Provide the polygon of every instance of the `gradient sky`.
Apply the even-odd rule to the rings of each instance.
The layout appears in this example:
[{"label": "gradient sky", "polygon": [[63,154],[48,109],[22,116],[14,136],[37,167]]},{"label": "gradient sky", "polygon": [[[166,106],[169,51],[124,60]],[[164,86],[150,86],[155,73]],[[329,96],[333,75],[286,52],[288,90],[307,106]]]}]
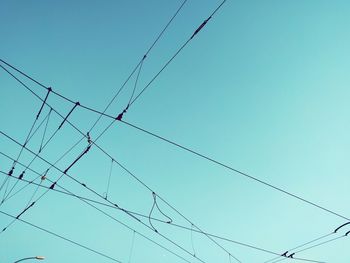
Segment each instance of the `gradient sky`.
[{"label": "gradient sky", "polygon": [[[350,68],[349,1],[335,0],[236,1],[228,0],[203,29],[162,73],[124,116],[124,120],[159,134],[349,218],[350,214],[349,204],[350,104]],[[104,108],[183,1],[91,1],[42,1],[2,0],[0,4],[0,57],[73,100],[100,110]],[[331,232],[346,220],[311,206],[120,123],[115,123],[98,141],[99,145],[124,165],[145,183],[203,230],[207,232],[281,253],[291,248]],[[185,262],[136,234],[132,250],[133,231],[129,230],[75,198],[50,191],[32,207],[21,218],[106,254],[123,262]],[[46,256],[46,262],[113,262],[107,259],[17,221],[0,236],[0,262],[13,262],[17,259],[40,254]],[[139,92],[220,2],[216,0],[189,0],[144,62],[137,88]],[[0,130],[23,142],[42,103],[5,72],[0,70]],[[152,193],[114,163],[108,197],[122,207],[148,215],[153,203]],[[229,255],[201,234],[154,222],[157,230],[206,262],[230,262]],[[70,170],[70,174],[102,195],[106,192],[111,160],[94,147]],[[349,263],[349,237],[297,254],[298,257],[334,263]],[[66,123],[40,155],[53,163],[82,136]],[[198,261],[123,213],[101,206],[102,210],[194,263]],[[275,256],[217,239],[218,243],[244,263],[261,263]],[[29,186],[0,206],[0,210],[15,216],[22,211],[35,190],[35,186]],[[78,107],[68,119],[86,133],[99,115]],[[133,77],[107,113],[117,116],[125,106],[131,94],[135,77]],[[77,194],[104,202],[64,176],[59,184]],[[72,108],[71,104],[50,93],[48,102],[64,116]],[[4,137],[0,135],[0,151],[15,158],[21,149]],[[88,144],[85,140],[56,165],[64,170]],[[191,228],[191,224],[184,220],[164,203],[159,201],[160,209],[177,224]],[[38,150],[43,131],[42,127],[27,146],[34,151]],[[16,74],[41,97],[45,98],[46,90]],[[48,137],[57,127],[62,119],[53,114],[47,129]],[[93,141],[110,121],[104,117],[91,134]],[[0,170],[8,173],[13,162],[0,155]],[[49,166],[37,159],[30,167],[42,173]],[[0,214],[0,228],[5,227],[12,219]],[[19,161],[28,164],[33,156],[25,151]],[[51,168],[47,176],[53,180],[61,175]],[[18,176],[23,168],[18,164],[13,174]],[[153,216],[167,219],[156,209]],[[36,176],[28,171],[25,178],[31,180]],[[39,121],[49,112],[45,106]],[[14,191],[26,184],[20,181]],[[1,173],[0,184],[7,177]],[[12,178],[9,188],[17,181]],[[39,189],[36,198],[45,190]],[[289,259],[284,262],[303,262]]]}]

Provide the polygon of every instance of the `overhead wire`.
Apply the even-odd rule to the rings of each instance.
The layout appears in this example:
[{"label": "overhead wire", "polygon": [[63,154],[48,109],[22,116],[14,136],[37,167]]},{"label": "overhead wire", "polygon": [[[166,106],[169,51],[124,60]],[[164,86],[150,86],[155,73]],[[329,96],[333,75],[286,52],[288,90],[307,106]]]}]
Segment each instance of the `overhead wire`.
[{"label": "overhead wire", "polygon": [[[316,204],[308,201],[295,195],[288,193],[285,191],[279,188],[277,188],[267,183],[267,184],[264,182],[256,178],[254,178],[246,174],[242,174],[240,171],[239,173],[257,181],[261,183],[263,183],[270,187],[275,188],[275,190],[278,190],[290,195],[301,200],[301,201],[308,202],[308,203],[313,205],[328,212],[330,212],[338,216],[340,216],[344,219],[345,219],[349,220],[347,218],[342,216],[337,213],[332,212],[332,211],[319,206]],[[232,169],[230,170],[234,170],[235,172],[239,172],[237,171],[233,169]],[[216,9],[215,13],[217,11]],[[213,160],[214,159],[210,160],[213,161]],[[202,155],[201,157],[203,157]],[[227,166],[226,168],[228,168]]]},{"label": "overhead wire", "polygon": [[[117,204],[110,201],[94,190],[78,180],[67,173],[63,174],[80,185],[84,186],[85,188],[95,195],[99,197],[113,205],[117,205]],[[157,231],[156,233],[161,237],[178,248],[192,257],[194,256],[185,248],[175,242],[163,234]],[[136,217],[132,215],[125,210],[120,210],[122,211],[127,215],[134,219],[138,222],[145,226],[147,228],[152,230],[154,229],[150,226],[146,224]],[[39,158],[46,163],[50,165],[55,169],[61,173],[65,172],[59,168],[48,161],[39,155],[38,154],[38,158]],[[1,131],[0,130],[0,134],[1,134],[10,140],[17,144],[21,144],[19,142],[10,136],[5,133]],[[108,216],[110,216],[103,211],[99,209],[95,206],[83,200],[82,201],[87,203],[89,205],[94,207],[102,212]],[[53,189],[51,186],[50,189],[49,189],[44,192],[37,200],[38,201],[39,200],[51,189]],[[27,147],[24,147],[29,153],[34,154],[36,153],[34,152]],[[198,257],[193,257],[197,260],[203,263],[205,263],[205,261]]]},{"label": "overhead wire", "polygon": [[[291,248],[287,250],[283,253],[278,256],[271,259],[263,262],[264,263],[274,263],[279,262],[286,259],[295,259],[294,255],[303,251],[309,250],[315,247],[317,247],[337,240],[341,238],[347,237],[350,233],[350,231],[348,231],[343,235],[323,241],[320,240],[322,240],[333,235],[333,236],[337,234],[340,229],[350,224],[350,222],[348,222],[343,224],[338,227],[333,231],[321,236],[311,240],[303,243],[295,247]],[[312,245],[306,248],[304,247],[308,245]],[[317,241],[322,241],[316,244],[315,244]]]},{"label": "overhead wire", "polygon": [[[28,75],[14,67],[8,63],[3,60],[0,60],[1,61],[12,68],[13,69],[18,72],[39,84],[41,86],[47,89],[47,87],[39,82],[28,76]],[[210,239],[217,245],[223,249],[226,251],[224,252],[230,253],[220,245],[214,240],[209,237],[208,238]],[[212,14],[213,15],[223,4],[227,0],[224,0],[219,6]],[[174,57],[166,64],[167,65],[160,71],[163,71],[165,67],[172,61]],[[190,40],[192,39],[194,35],[198,33],[201,28],[198,30],[199,29],[195,30],[198,31],[192,36]],[[183,49],[179,50],[175,56],[182,50]],[[68,99],[68,101],[73,102],[72,100]],[[60,97],[64,98],[64,96],[60,95]],[[159,72],[156,77],[161,73]],[[97,112],[96,110],[92,110],[92,111]],[[236,261],[240,262],[237,258]],[[35,94],[34,92],[30,90],[31,92]],[[38,98],[42,100],[41,98],[37,96]],[[136,97],[135,99],[132,101],[135,101]],[[81,105],[79,104],[79,106],[83,106]],[[148,84],[147,89],[149,86]],[[102,116],[104,113],[103,111]],[[144,91],[143,89],[142,93]],[[140,95],[139,93],[138,97]],[[152,81],[153,82],[154,78]],[[86,108],[88,107],[83,107]],[[101,149],[100,146],[99,148]],[[28,90],[28,87],[27,88]],[[85,137],[85,134],[84,135]]]},{"label": "overhead wire", "polygon": [[[21,181],[26,182],[30,185],[31,184],[47,189],[49,189],[55,192],[73,197],[107,207],[118,210],[123,210],[131,214],[136,216],[145,218],[149,218],[149,215],[144,215],[140,213],[128,210],[119,206],[104,203],[92,199],[77,195],[68,190],[57,183],[55,188],[52,189],[48,186],[41,185],[32,181],[29,181],[25,179],[20,179],[16,177],[11,178]],[[204,233],[214,238],[224,241],[233,243],[242,246],[259,251],[279,256],[267,262],[269,262],[281,257],[281,254],[259,247],[251,245],[234,240],[209,233]],[[169,222],[157,218],[151,217],[152,220],[188,231],[203,234],[203,233],[198,230],[193,228],[193,225],[191,228],[173,223],[173,222],[169,224]],[[308,261],[310,260],[298,258],[293,258],[296,260]],[[309,244],[316,241],[320,239],[321,238],[311,241],[305,244]],[[1,152],[0,153],[8,158],[12,158]],[[7,175],[6,172],[0,171],[1,174]],[[31,169],[32,172],[40,175],[39,173]],[[47,180],[52,183],[55,182],[47,178]],[[62,189],[64,190],[58,190],[57,187]],[[317,261],[311,261],[314,262],[319,262]],[[23,164],[19,163],[20,164],[24,166]]]},{"label": "overhead wire", "polygon": [[[74,127],[81,133],[85,136],[85,134],[83,134],[83,133],[79,131],[80,130],[75,127],[77,126],[72,125],[68,120],[67,122]],[[106,153],[104,150],[99,147],[98,148],[100,149],[104,152]],[[138,178],[136,179],[140,182],[141,182]],[[42,100],[38,95],[37,97]],[[109,154],[108,156],[113,159]],[[143,182],[141,183],[146,186]],[[121,121],[124,123],[127,123],[123,121]],[[61,114],[58,115],[62,116]],[[124,168],[126,167],[121,166]],[[146,188],[150,189],[149,187]],[[56,111],[55,111],[56,113],[58,112]],[[34,94],[36,95],[35,92]],[[117,163],[120,165],[118,162]],[[135,176],[134,178],[136,178]]]},{"label": "overhead wire", "polygon": [[[137,64],[129,75],[126,80],[118,90],[109,102],[105,108],[102,113],[106,113],[106,112],[117,97],[123,89],[137,69],[142,67],[144,61],[148,56],[151,51],[157,43],[161,38],[173,21],[177,16],[187,2],[189,0],[184,0],[177,9],[176,11],[153,42],[141,59]],[[90,129],[90,133],[92,130],[97,124],[100,120],[102,116],[101,114]],[[129,103],[130,105],[130,100]]]},{"label": "overhead wire", "polygon": [[[133,177],[143,185],[151,191],[153,190],[150,188],[140,180],[125,167],[118,162],[116,160],[116,163]],[[112,159],[115,160],[115,159],[100,147],[97,144],[93,143],[95,145],[103,152]],[[70,125],[83,135],[86,136],[86,135],[79,130],[76,126],[71,123],[72,122],[67,121]],[[33,93],[41,100],[40,96],[36,95],[32,90],[29,90]],[[125,123],[129,125],[133,125],[124,121],[122,121],[120,122]],[[55,111],[58,115],[62,117],[63,116],[56,111]],[[185,148],[187,150],[191,151],[191,150],[182,146],[181,147],[181,148]],[[167,141],[172,143],[173,144],[175,143],[168,140]],[[154,135],[157,137],[158,136],[153,133],[151,134]],[[175,211],[179,213],[179,211],[175,210]],[[169,205],[169,204],[167,201],[166,203]],[[140,129],[141,128],[137,127],[138,128]],[[163,201],[165,201],[164,198]],[[187,217],[186,220],[188,220]],[[193,222],[189,221],[190,222],[192,223]],[[49,106],[51,107],[50,104]],[[172,208],[174,209],[173,206]],[[164,137],[163,139],[165,139]],[[179,144],[178,146],[180,146]],[[202,155],[201,157],[203,157]],[[208,238],[210,238],[209,236]],[[204,234],[204,231],[203,232]]]},{"label": "overhead wire", "polygon": [[[48,120],[51,113],[51,109],[48,114],[46,116],[34,131],[29,137],[26,141],[28,143],[42,125],[46,119]],[[18,182],[19,181],[16,181],[8,192],[4,197],[0,205],[5,202],[8,197],[12,192],[15,188]],[[17,163],[19,159],[18,157],[12,162]],[[46,122],[46,124],[44,133],[44,135],[47,127],[47,123],[49,122]],[[24,176],[25,171],[22,171],[22,176]],[[23,150],[24,149],[21,149],[21,153]],[[39,150],[40,152],[40,149]]]},{"label": "overhead wire", "polygon": [[135,98],[131,101],[130,106],[136,102],[139,98],[150,86],[154,81],[164,70],[180,53],[188,44],[204,27],[207,23],[214,15],[223,5],[226,1],[227,0],[223,0],[210,15],[194,32],[189,39],[187,39],[175,53],[164,65],[158,72],[148,83],[138,94]]},{"label": "overhead wire", "polygon": [[[231,166],[199,152],[188,147],[180,144],[155,133],[147,130],[124,120],[118,120],[122,123],[128,126],[140,131],[144,133],[152,136],[176,147],[191,153],[214,164],[222,167],[256,182],[264,185],[270,188],[290,196],[324,211],[346,220],[349,221],[349,217],[342,215],[323,206],[317,204],[302,197],[292,193],[279,187],[265,181],[240,170],[236,169]],[[88,107],[84,107],[84,108],[111,119],[115,119],[115,117],[98,111]],[[33,91],[29,89],[32,94],[41,100],[43,100]],[[67,121],[74,129],[79,130],[76,126],[71,123],[72,122]],[[28,75],[19,70],[14,68],[19,72],[25,76],[29,77],[31,79]],[[14,67],[1,59],[0,60],[8,65]],[[72,103],[76,103],[69,99],[68,99]],[[46,87],[42,83],[41,86]],[[61,97],[66,98],[62,94]],[[58,115],[62,117],[62,115],[58,113]],[[34,80],[37,83],[41,83]],[[84,133],[80,132],[81,133],[85,135]],[[111,123],[109,127],[112,125]]]},{"label": "overhead wire", "polygon": [[[54,236],[58,238],[66,241],[70,243],[85,249],[89,251],[94,253],[118,263],[123,263],[123,262],[105,254],[96,250],[81,244],[81,243],[74,241],[68,238],[49,230],[39,226],[32,223],[19,218],[18,220],[23,223],[30,226],[42,231],[46,233]],[[1,211],[0,212],[0,213],[14,219],[16,219],[16,217],[8,213]]]}]

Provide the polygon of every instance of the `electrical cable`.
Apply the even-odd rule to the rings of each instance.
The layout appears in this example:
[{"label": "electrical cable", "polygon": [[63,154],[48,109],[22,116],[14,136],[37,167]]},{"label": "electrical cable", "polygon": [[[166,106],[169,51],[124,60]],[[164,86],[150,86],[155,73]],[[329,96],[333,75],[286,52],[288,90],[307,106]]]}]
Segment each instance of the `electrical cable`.
[{"label": "electrical cable", "polygon": [[[85,184],[80,182],[75,178],[71,176],[67,173],[65,173],[66,176],[78,184],[83,186],[92,193],[107,201],[108,202],[113,205],[117,205],[116,204],[105,198],[97,192]],[[194,256],[186,249],[159,232],[154,232],[156,233],[164,239],[171,243],[192,257]],[[136,217],[130,214],[125,210],[120,210],[143,225],[147,228],[153,230],[152,227],[146,224],[140,220]],[[38,154],[38,158],[50,165],[55,169],[61,173],[64,173],[64,171],[54,165],[39,155]],[[12,138],[12,137],[1,131],[0,132],[1,134],[12,141],[17,144],[21,144],[19,142]],[[37,200],[37,201],[41,199],[50,189],[53,189],[52,185],[49,190],[46,190]],[[35,155],[35,153],[27,147],[24,147],[27,151],[34,155]],[[203,263],[205,263],[206,262],[198,257],[195,257],[195,259]],[[87,202],[83,200],[81,201],[85,202],[89,205],[94,207],[99,210],[101,210]],[[103,212],[102,209],[101,212]]]},{"label": "electrical cable", "polygon": [[[85,249],[90,251],[101,256],[109,259],[116,262],[121,263],[123,262],[121,261],[120,261],[107,255],[96,250],[90,248],[77,242],[65,237],[61,235],[46,229],[36,225],[30,222],[26,221],[22,219],[17,219],[21,222],[37,229],[57,237],[70,243]],[[5,212],[1,211],[0,212],[0,213],[9,217],[12,218],[16,219],[16,217]]]},{"label": "electrical cable", "polygon": [[[152,191],[149,187],[122,165],[118,162],[109,154],[99,146],[95,143],[92,140],[92,144],[93,144],[105,154],[112,159],[122,168],[131,175],[139,182],[147,188],[152,192]],[[43,101],[43,99],[39,96],[32,90],[26,85],[11,73],[7,70],[5,69],[6,73],[7,72],[24,87],[36,97],[40,100]],[[65,121],[69,124],[82,135],[86,137],[89,137],[86,135],[82,132],[73,124],[68,120]],[[209,236],[207,236],[210,240],[227,253],[229,253],[229,252]],[[64,119],[65,117],[52,107],[46,102],[47,105],[52,108],[54,112]],[[196,228],[200,230],[204,233],[203,231],[196,226]],[[186,220],[191,223],[193,222],[189,221],[186,217]],[[235,260],[239,262],[238,258]]]},{"label": "electrical cable", "polygon": [[[16,177],[11,177],[16,180],[26,182],[30,185],[31,184],[63,194],[90,202],[110,208],[119,210],[123,210],[133,215],[145,218],[149,218],[149,216],[145,215],[119,207],[120,206],[111,205],[94,200],[84,197],[75,194],[66,189],[58,184],[56,184],[57,187],[63,189],[64,191],[56,189],[58,188],[51,189],[47,186],[41,185],[25,179],[20,179]],[[282,256],[280,254],[269,250],[254,246],[244,243],[209,233],[205,233],[210,236],[218,239],[236,244],[256,250],[275,255],[279,256],[269,261],[269,262],[274,260]],[[151,217],[152,220],[176,227],[182,229],[201,234],[203,233],[196,229],[195,229],[172,223],[170,224],[166,221],[157,218]],[[295,258],[294,259],[298,260],[302,260],[309,261],[305,259]],[[0,173],[6,175],[8,174],[0,170]],[[32,172],[40,175],[37,171],[32,170]],[[49,179],[46,179],[52,183],[54,182]],[[312,243],[308,242],[307,244]],[[4,154],[0,152],[0,154]],[[320,238],[316,239],[319,240]],[[315,240],[311,241],[314,242]]]},{"label": "electrical cable", "polygon": [[[120,122],[128,126],[143,132],[156,138],[173,145],[181,149],[191,153],[206,160],[218,165],[257,182],[275,190],[290,196],[324,211],[346,220],[350,222],[349,218],[331,210],[308,200],[281,188],[273,185],[267,182],[239,170],[201,153],[179,144],[164,137],[156,134],[126,121],[120,119]],[[115,119],[115,117],[84,106],[84,108],[101,115],[110,118]],[[30,77],[21,71],[15,68],[11,65],[1,59],[0,60],[4,63],[12,67],[17,71],[31,79],[37,83],[40,83]],[[26,86],[22,83],[33,95],[42,100],[39,96]],[[69,124],[78,131],[83,134],[75,125],[68,121]],[[68,102],[75,103],[71,100],[67,98]],[[58,115],[62,117],[62,115],[56,111],[55,111]],[[38,84],[43,87],[46,88],[43,84]],[[66,97],[60,95],[61,97],[66,98]],[[101,150],[105,153],[107,152]],[[109,157],[111,155],[107,154]],[[100,147],[97,148],[101,149]]]}]

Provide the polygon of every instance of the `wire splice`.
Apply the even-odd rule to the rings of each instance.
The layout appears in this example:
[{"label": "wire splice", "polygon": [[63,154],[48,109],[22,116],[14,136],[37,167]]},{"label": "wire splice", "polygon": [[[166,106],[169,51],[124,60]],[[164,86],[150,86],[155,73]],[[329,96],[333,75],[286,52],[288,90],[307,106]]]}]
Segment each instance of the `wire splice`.
[{"label": "wire splice", "polygon": [[8,173],[8,176],[12,176],[13,175],[14,167],[13,165],[11,169]]},{"label": "wire splice", "polygon": [[24,176],[25,172],[25,171],[21,171],[23,172],[19,175],[18,179],[19,178],[21,181]]},{"label": "wire splice", "polygon": [[76,107],[81,105],[80,104],[79,102],[76,102],[72,109],[70,111],[63,120],[59,126],[58,129],[60,129],[71,114]]},{"label": "wire splice", "polygon": [[123,117],[123,114],[126,113],[129,107],[129,103],[126,108],[115,118],[116,120],[121,121]]},{"label": "wire splice", "polygon": [[78,162],[90,149],[91,147],[91,145],[89,145],[74,161],[65,169],[63,173],[66,174],[72,166]]},{"label": "wire splice", "polygon": [[288,251],[287,251],[282,254],[280,255],[283,257],[287,257]]},{"label": "wire splice", "polygon": [[193,39],[195,35],[197,35],[203,28],[212,17],[211,15],[210,17],[203,21],[203,22],[195,31],[192,35],[190,39]]},{"label": "wire splice", "polygon": [[16,216],[16,219],[20,219],[18,218],[22,215],[30,208],[36,203],[34,202],[32,202],[29,206],[24,209],[20,214]]},{"label": "wire splice", "polygon": [[36,120],[38,119],[42,111],[42,110],[46,103],[47,99],[49,95],[52,90],[52,88],[50,87],[47,89],[48,91],[45,98],[44,99],[42,104],[40,108],[38,114],[37,112]]}]

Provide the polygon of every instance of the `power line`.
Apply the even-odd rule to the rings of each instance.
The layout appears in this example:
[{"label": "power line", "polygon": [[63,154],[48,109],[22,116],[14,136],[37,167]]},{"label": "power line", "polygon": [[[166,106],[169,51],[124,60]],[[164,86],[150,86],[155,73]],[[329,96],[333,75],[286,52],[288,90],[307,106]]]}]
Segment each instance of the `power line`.
[{"label": "power line", "polygon": [[[348,236],[350,233],[350,231],[348,231],[343,235],[324,241],[322,241],[316,244],[312,243],[319,241],[336,234],[340,231],[339,230],[346,226],[350,224],[350,222],[348,222],[341,225],[331,232],[316,238],[310,241],[308,241],[297,246],[289,249],[280,255],[276,257],[269,260],[262,262],[265,263],[274,263],[279,262],[286,259],[291,259],[295,258],[294,255],[303,251],[309,250],[315,247],[317,247],[337,240],[344,237]],[[302,248],[310,244],[314,245],[308,246],[310,247]]]},{"label": "power line", "polygon": [[[124,121],[120,121],[123,123],[138,129],[147,133],[162,140],[177,146],[181,148],[196,154],[197,155],[204,158],[217,163],[227,168],[229,167],[212,159],[187,148],[162,137],[158,135],[156,135],[129,123],[128,123]],[[93,144],[109,157],[113,160],[123,169],[127,172],[135,179],[148,189],[151,191],[153,190],[149,187],[138,178],[125,167],[118,162],[110,155],[99,146],[93,142]],[[164,202],[175,211],[181,215],[184,219],[188,220],[188,222],[193,223],[186,218],[186,217],[173,207],[166,201],[160,197],[160,199]],[[71,122],[67,121],[68,123],[80,133],[84,136],[87,136],[83,133],[74,125]],[[43,100],[38,96],[34,93],[34,92],[30,90],[33,93],[41,100]],[[214,243],[221,247],[218,243],[214,240]],[[63,116],[56,111],[55,112],[59,114],[58,115],[62,117]],[[210,236],[207,237],[211,240],[213,240]],[[206,233],[200,229],[199,229],[202,233]],[[234,169],[230,167],[234,171],[239,171]],[[256,179],[260,182],[262,180]]]},{"label": "power line", "polygon": [[[161,38],[170,25],[177,16],[187,2],[189,0],[184,0],[162,30],[141,59],[134,68],[125,81],[112,98],[107,105],[100,116],[98,118],[90,129],[89,132],[93,131],[92,130],[97,124],[100,120],[102,116],[108,109],[123,89],[137,69],[139,67],[140,71],[144,61],[148,56],[148,55],[154,47],[156,44]],[[130,100],[128,104],[129,106],[130,102]]]},{"label": "power line", "polygon": [[[58,190],[55,188],[51,188],[47,186],[41,185],[33,182],[39,177],[31,181],[29,181],[25,179],[21,179],[14,177],[11,178],[15,179],[29,183],[27,185],[27,186],[32,184],[52,191],[71,196],[76,198],[92,207],[96,210],[102,213],[123,226],[136,233],[140,236],[152,243],[174,255],[183,260],[190,263],[190,262],[183,257],[167,248],[159,243],[153,240],[132,228],[127,225],[119,220],[108,214],[100,209],[89,203],[90,202],[105,206],[111,208],[119,210],[127,213],[139,215],[136,213],[132,213],[129,211],[125,209],[123,209],[115,205],[111,205],[77,195],[73,193],[61,186],[57,184],[55,185],[58,187],[64,190],[65,191]],[[33,172],[40,175],[39,173],[31,169],[29,169]],[[0,173],[7,175],[7,174],[2,171],[0,171]],[[5,153],[0,153],[3,155],[7,157],[8,157]],[[50,181],[52,183],[54,182],[47,178],[46,180]],[[10,224],[12,225],[15,220],[18,220],[16,219]]]},{"label": "power line", "polygon": [[[274,185],[263,180],[248,174],[220,161],[187,147],[180,144],[155,133],[147,130],[129,122],[123,121],[125,120],[120,120],[120,122],[125,124],[144,133],[152,136],[163,141],[173,145],[181,149],[191,153],[224,168],[257,182],[277,191],[290,196],[324,211],[346,220],[350,221],[349,217],[344,216],[325,207],[308,200],[290,192]],[[115,117],[112,116],[82,105],[80,106],[86,109],[101,115],[115,120]],[[1,59],[0,60],[4,63],[30,79],[32,78]],[[41,100],[43,100],[31,90],[29,91]],[[68,121],[69,124],[81,133],[74,125]],[[76,103],[71,100],[67,98],[71,103]],[[41,86],[46,87],[42,83]],[[60,95],[61,97],[65,98],[64,96]],[[36,83],[40,83],[34,80]],[[61,115],[58,113],[59,117]],[[109,157],[111,155],[107,154]]]},{"label": "power line", "polygon": [[[321,246],[326,244],[329,243],[333,242],[342,238],[346,237],[346,235],[342,235],[331,239],[311,246],[297,251],[292,253],[288,256],[284,256],[284,257],[275,261],[270,262],[273,263],[275,263],[283,261],[287,259],[295,259],[294,255],[301,252],[309,250],[313,248]],[[313,262],[315,261],[311,261],[309,262]]]},{"label": "power line", "polygon": [[[72,240],[68,238],[56,233],[44,228],[19,218],[16,220],[18,220],[23,223],[35,228],[51,235],[75,245],[85,249],[89,251],[94,253],[111,260],[115,262],[122,263],[122,261],[116,259],[103,253],[96,250],[88,247],[78,242]],[[16,217],[12,215],[2,211],[0,211],[0,213],[14,219],[16,219]]]},{"label": "power line", "polygon": [[[115,161],[118,165],[128,173],[135,179],[152,192],[154,192],[153,190],[138,178],[125,167],[103,149],[93,141],[92,142],[93,146],[94,145],[110,158]],[[8,73],[17,81],[31,93],[40,100],[45,101],[26,85],[11,73],[7,70],[6,69],[4,70]],[[194,225],[197,229],[204,233],[206,233],[202,230],[182,214],[180,214],[178,210],[174,209],[168,202],[167,205],[173,209],[178,213],[190,223]],[[65,121],[69,124],[77,131],[86,138],[88,138],[88,136],[81,131],[73,124],[68,120]],[[209,236],[207,236],[210,240],[227,253],[234,257],[234,256]],[[52,107],[46,102],[45,103],[45,104],[52,108],[55,113],[62,118],[65,119],[65,117]],[[72,99],[69,101],[73,103]],[[238,258],[235,260],[239,262]],[[160,197],[158,194],[156,196]],[[164,203],[164,199],[162,199],[163,201]],[[41,86],[44,87],[46,86]]]},{"label": "power line", "polygon": [[306,199],[290,192],[258,178],[241,171],[233,167],[208,156],[199,152],[182,145],[164,137],[154,133],[135,125],[125,121],[121,119],[121,122],[129,126],[161,140],[188,152],[189,152],[201,158],[211,162],[217,165],[225,168],[231,171],[239,174],[245,177],[255,181],[268,187],[290,196],[324,211],[346,220],[350,222],[349,218],[331,210],[324,207]]},{"label": "power line", "polygon": [[[25,179],[20,179],[16,177],[11,178],[28,183],[28,185],[34,185],[42,188],[49,189],[55,192],[80,199],[88,202],[93,203],[114,209],[127,212],[133,215],[145,218],[149,218],[149,216],[136,212],[128,210],[127,209],[104,203],[88,198],[80,196],[75,194],[58,184],[56,184],[57,187],[63,189],[63,191],[55,188],[50,189],[50,187],[39,184]],[[217,239],[229,242],[256,250],[270,254],[277,255],[277,257],[267,262],[272,261],[282,256],[279,253],[259,247],[251,245],[237,241],[227,238],[216,235],[215,234],[205,233],[207,235]],[[198,233],[203,235],[204,233],[196,229],[187,227],[185,226],[176,224],[172,222],[170,223],[166,221],[161,220],[157,218],[151,217],[151,219],[158,222],[185,230]],[[321,262],[319,261],[312,260],[301,258],[295,258],[297,257],[291,259],[309,262]],[[1,174],[7,175],[6,173],[0,170]],[[31,170],[33,172],[40,175],[37,171]],[[47,178],[49,182],[53,183],[53,181]],[[8,156],[5,154],[0,152],[1,155]]]},{"label": "power line", "polygon": [[[99,196],[99,197],[113,205],[117,205],[118,204],[112,202],[104,197],[94,190],[70,175],[51,163],[39,155],[38,154],[38,158],[39,158],[43,161],[52,166],[53,168],[62,173],[72,180],[80,185],[84,186],[85,188],[95,195]],[[190,256],[203,263],[205,263],[205,261],[198,257],[197,256],[195,257],[186,249],[162,234],[157,231],[154,232],[158,234],[158,235],[180,249],[184,252],[190,255]],[[130,214],[125,210],[120,210],[122,211],[129,216],[146,227],[147,228],[152,230],[154,229],[150,226],[141,221],[137,218],[134,216]],[[1,131],[0,132],[1,134],[10,140],[19,145],[22,145],[18,141],[13,138],[5,133]],[[27,147],[23,147],[29,152],[35,155],[35,153]],[[49,188],[52,189],[55,184],[55,183]],[[97,209],[96,207],[88,203],[89,205],[94,207]],[[43,194],[45,194],[50,190],[48,190]],[[43,195],[38,198],[40,199]]]},{"label": "power line", "polygon": [[189,39],[186,40],[183,44],[175,53],[164,65],[158,72],[148,83],[139,93],[132,101],[130,104],[130,106],[147,90],[154,81],[164,70],[180,53],[189,43],[204,27],[207,23],[214,15],[223,5],[226,1],[227,0],[223,0],[219,5],[203,23],[196,29]]},{"label": "power line", "polygon": [[[141,129],[141,130],[158,138],[160,138],[183,149],[184,149],[211,161],[217,162],[217,164],[223,165],[224,167],[226,166],[222,164],[210,158],[195,152],[192,150],[159,136],[152,133],[146,131],[142,129],[124,121],[120,121],[126,124],[135,128]],[[126,171],[133,177],[148,189],[151,191],[153,190],[150,188],[144,183],[139,179],[125,167],[118,162],[116,161],[115,162]],[[185,219],[192,224],[193,223],[186,218],[186,217],[173,207],[166,201],[162,198],[160,196],[160,199],[182,216]],[[100,147],[96,144],[93,141],[92,143],[109,157],[113,160],[115,160],[115,159]],[[77,127],[67,120],[68,123],[80,133],[84,136],[86,137],[86,135],[79,130]],[[43,101],[39,96],[27,87],[26,87],[24,83],[20,81],[21,84],[23,85],[39,98],[39,99]],[[226,251],[225,249],[208,235],[207,236],[207,237],[220,247],[224,249]],[[57,114],[63,118],[64,118],[61,114],[54,110]],[[205,232],[200,229],[196,226],[196,228],[200,230],[201,232],[205,234]],[[256,179],[260,182],[262,180]],[[230,255],[232,253],[226,252]],[[234,171],[236,171],[235,168]]]}]

